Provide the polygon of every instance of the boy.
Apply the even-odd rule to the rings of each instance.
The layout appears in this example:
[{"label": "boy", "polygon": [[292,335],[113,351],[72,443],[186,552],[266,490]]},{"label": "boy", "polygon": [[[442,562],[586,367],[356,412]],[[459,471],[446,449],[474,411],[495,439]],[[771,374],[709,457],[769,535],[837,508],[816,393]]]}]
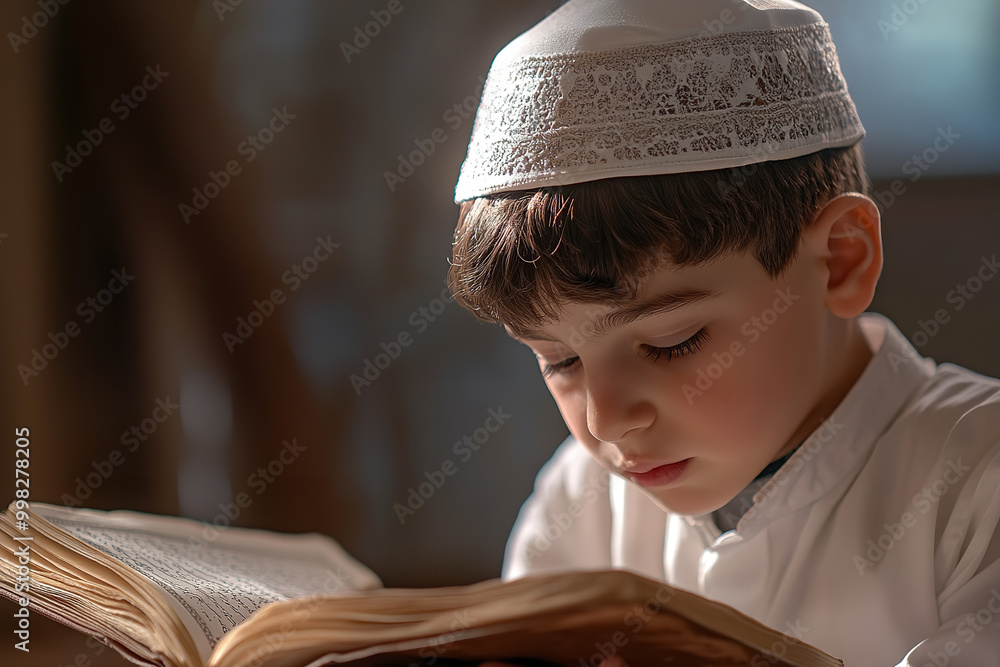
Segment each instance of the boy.
[{"label": "boy", "polygon": [[573,0],[507,46],[493,62],[455,194],[461,206],[450,278],[457,299],[483,321],[499,322],[535,354],[571,434],[540,473],[507,543],[504,578],[565,569],[626,568],[717,600],[857,666],[1000,665],[1000,438],[1000,381],[921,357],[887,318],[866,311],[882,267],[879,212],[870,198],[859,143],[864,133],[842,77],[827,26],[815,11],[783,0]]}]

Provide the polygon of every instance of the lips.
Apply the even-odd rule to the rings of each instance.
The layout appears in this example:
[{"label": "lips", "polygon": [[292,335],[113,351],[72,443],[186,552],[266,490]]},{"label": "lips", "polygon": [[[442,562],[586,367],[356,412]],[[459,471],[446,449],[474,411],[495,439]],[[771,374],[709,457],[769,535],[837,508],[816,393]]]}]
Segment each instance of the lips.
[{"label": "lips", "polygon": [[688,458],[677,462],[660,465],[640,472],[623,470],[624,477],[625,476],[643,487],[655,487],[664,486],[671,483],[680,477],[686,469],[688,462],[692,459]]}]

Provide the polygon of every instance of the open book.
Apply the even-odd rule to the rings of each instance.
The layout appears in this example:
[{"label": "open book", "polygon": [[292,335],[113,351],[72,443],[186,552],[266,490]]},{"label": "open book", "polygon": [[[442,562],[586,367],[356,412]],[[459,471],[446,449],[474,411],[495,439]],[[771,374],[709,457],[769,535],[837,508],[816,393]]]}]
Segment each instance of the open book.
[{"label": "open book", "polygon": [[487,659],[573,666],[598,665],[604,656],[621,655],[632,665],[784,665],[818,667],[842,665],[842,661],[764,626],[729,607],[625,571],[573,572],[434,589],[383,589],[376,575],[346,553],[333,539],[315,534],[293,535],[239,528],[220,528],[191,520],[125,511],[105,512],[35,504],[18,516],[13,504],[0,517],[0,594],[19,603],[18,614],[40,613],[105,642],[135,664],[161,667],[316,667],[329,664],[388,665],[476,664]]}]

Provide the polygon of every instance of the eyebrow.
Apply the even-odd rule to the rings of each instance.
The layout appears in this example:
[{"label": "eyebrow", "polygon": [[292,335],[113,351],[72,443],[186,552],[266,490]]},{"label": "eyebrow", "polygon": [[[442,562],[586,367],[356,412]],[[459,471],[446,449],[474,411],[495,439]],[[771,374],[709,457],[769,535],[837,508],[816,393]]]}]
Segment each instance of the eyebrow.
[{"label": "eyebrow", "polygon": [[[684,290],[675,292],[669,292],[654,296],[641,302],[633,303],[604,315],[593,322],[588,328],[591,335],[603,336],[616,328],[624,326],[638,320],[674,311],[681,308],[716,298],[721,293],[711,290]],[[531,330],[514,337],[524,340],[542,340],[556,342],[560,342],[540,330]]]}]

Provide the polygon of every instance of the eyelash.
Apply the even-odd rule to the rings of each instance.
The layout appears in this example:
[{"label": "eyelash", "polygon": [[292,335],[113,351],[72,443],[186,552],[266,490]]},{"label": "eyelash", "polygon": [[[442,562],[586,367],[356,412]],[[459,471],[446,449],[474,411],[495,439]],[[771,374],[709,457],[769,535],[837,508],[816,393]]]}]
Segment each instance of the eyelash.
[{"label": "eyelash", "polygon": [[[646,346],[645,357],[653,362],[657,361],[665,354],[668,362],[675,357],[694,353],[699,350],[702,345],[711,338],[706,328],[702,328],[687,340],[675,346],[664,347]],[[552,376],[571,372],[580,357],[573,357],[553,364],[546,364],[543,370],[543,376],[547,378]]]}]

